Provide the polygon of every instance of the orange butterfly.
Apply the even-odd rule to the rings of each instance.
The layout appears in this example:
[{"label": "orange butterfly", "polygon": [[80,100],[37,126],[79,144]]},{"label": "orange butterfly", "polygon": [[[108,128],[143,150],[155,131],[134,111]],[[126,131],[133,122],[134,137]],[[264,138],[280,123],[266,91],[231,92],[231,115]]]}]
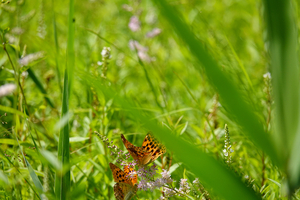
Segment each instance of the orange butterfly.
[{"label": "orange butterfly", "polygon": [[135,160],[137,161],[139,165],[145,165],[155,160],[161,155],[165,153],[166,151],[165,147],[161,144],[149,133],[148,132],[143,142],[142,147],[139,147],[135,146],[126,139],[123,134],[121,134],[121,138],[124,144],[128,151]]},{"label": "orange butterfly", "polygon": [[137,190],[137,175],[135,174],[134,176],[130,176],[130,173],[135,171],[133,169],[128,167],[129,166],[124,166],[124,171],[123,171],[118,167],[112,163],[109,163],[110,168],[113,174],[114,181],[117,183],[114,186],[114,194],[117,200],[130,200],[135,194]]}]

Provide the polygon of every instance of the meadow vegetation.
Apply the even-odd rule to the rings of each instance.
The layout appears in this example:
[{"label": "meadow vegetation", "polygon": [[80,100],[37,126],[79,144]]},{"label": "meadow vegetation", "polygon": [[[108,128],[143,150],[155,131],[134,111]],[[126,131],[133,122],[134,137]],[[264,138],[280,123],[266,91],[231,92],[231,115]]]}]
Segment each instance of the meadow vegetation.
[{"label": "meadow vegetation", "polygon": [[[298,58],[299,2],[286,0],[243,1],[233,0],[178,1],[162,0],[90,0],[86,1],[2,0],[0,6],[0,199],[10,200],[15,199],[122,199],[237,199],[299,199],[300,173],[300,91]],[[141,146],[147,134],[152,133],[148,147],[158,152],[157,157]],[[118,170],[122,177],[115,178]],[[123,135],[129,143],[124,142]]]}]

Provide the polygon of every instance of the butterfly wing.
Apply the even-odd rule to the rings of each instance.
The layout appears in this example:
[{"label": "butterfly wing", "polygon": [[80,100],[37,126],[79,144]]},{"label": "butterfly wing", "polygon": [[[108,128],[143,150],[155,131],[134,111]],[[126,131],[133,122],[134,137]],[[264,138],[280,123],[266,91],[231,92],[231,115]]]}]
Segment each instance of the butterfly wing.
[{"label": "butterfly wing", "polygon": [[161,145],[159,145],[159,148],[153,153],[151,158],[151,162],[155,160],[160,156],[166,152],[166,150],[165,146]]},{"label": "butterfly wing", "polygon": [[143,150],[151,153],[151,158],[150,160],[151,162],[155,160],[161,155],[165,153],[166,151],[165,147],[161,144],[154,138],[152,134],[148,133],[147,134],[145,138],[142,146]]},{"label": "butterfly wing", "polygon": [[[137,186],[133,186],[126,183],[117,183],[119,188],[121,189],[122,195],[119,196],[123,197],[123,199],[121,200],[129,200],[136,194],[137,190]],[[117,194],[119,195],[119,193]],[[117,200],[119,200],[118,198]]]},{"label": "butterfly wing", "polygon": [[131,182],[124,172],[117,166],[112,163],[109,163],[110,168],[113,174],[114,181],[118,183],[122,183],[123,182],[129,184],[131,184]]},{"label": "butterfly wing", "polygon": [[131,185],[135,185],[137,182],[137,175],[133,168],[130,168],[130,167],[126,165],[125,167],[124,165],[124,172],[129,180],[130,180],[131,184]]},{"label": "butterfly wing", "polygon": [[114,186],[114,194],[117,200],[130,200],[135,194],[137,190],[137,185],[136,187],[137,179],[137,175],[134,170],[135,169],[128,167],[130,166],[124,166],[124,171],[123,171],[117,166],[112,163],[109,163],[110,169],[112,170],[114,181],[117,182]]},{"label": "butterfly wing", "polygon": [[124,200],[124,194],[122,189],[120,185],[118,184],[120,183],[116,183],[114,186],[114,195],[117,200]]},{"label": "butterfly wing", "polygon": [[132,156],[134,160],[137,160],[140,165],[144,165],[148,163],[151,159],[151,153],[146,151],[141,147],[137,147],[132,144],[125,138],[123,134],[121,134],[121,138],[124,144],[131,156]]}]

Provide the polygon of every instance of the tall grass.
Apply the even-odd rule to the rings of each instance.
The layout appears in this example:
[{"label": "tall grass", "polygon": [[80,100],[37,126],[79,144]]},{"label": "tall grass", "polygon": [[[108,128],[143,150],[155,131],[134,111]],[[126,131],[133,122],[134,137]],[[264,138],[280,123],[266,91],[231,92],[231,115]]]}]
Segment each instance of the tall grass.
[{"label": "tall grass", "polygon": [[[119,162],[112,153],[116,144],[119,150],[127,151],[120,139],[120,134],[125,134],[129,141],[140,147],[146,132],[151,131],[158,140],[166,146],[167,153],[155,161],[159,173],[169,171],[173,180],[167,187],[174,189],[179,187],[182,180],[186,181],[191,191],[173,199],[299,199],[300,172],[299,81],[297,26],[296,2],[282,0],[257,2],[207,1],[208,2],[154,0],[150,1],[131,1],[126,6],[122,0],[77,2],[70,0],[66,9],[64,3],[41,1],[39,11],[26,1],[1,1],[0,20],[1,37],[0,66],[0,87],[7,83],[15,83],[18,89],[0,97],[0,157],[0,199],[113,199],[114,180],[108,164]],[[167,194],[160,189],[151,191],[139,191],[134,199],[157,199]],[[23,66],[20,59],[41,51],[47,55]],[[131,31],[128,25],[133,16],[141,21],[141,28]],[[262,74],[271,71],[271,83],[265,93]],[[101,59],[101,51],[104,46],[110,46],[112,57],[107,60]],[[159,27],[163,30],[155,39],[144,35],[155,27]],[[129,52],[128,42],[134,39],[140,43]],[[94,135],[95,131],[112,142],[101,141]],[[199,178],[201,185],[197,190],[195,178]],[[140,49],[150,58],[143,60]],[[230,163],[224,153],[223,148],[230,154]],[[36,34],[46,29],[48,34]]]},{"label": "tall grass", "polygon": [[[61,119],[68,115],[69,111],[69,98],[70,92],[72,88],[72,79],[73,75],[72,74],[74,66],[75,61],[74,60],[74,19],[74,1],[70,0],[69,4],[68,39],[67,46],[66,67],[64,73],[64,82],[62,100],[62,113]],[[59,137],[58,152],[58,157],[64,167],[65,166],[70,167],[69,134],[69,118],[61,129]],[[70,177],[70,171],[69,169],[63,174],[56,174],[55,189],[56,197],[61,200],[70,198],[70,187],[71,182]]]}]

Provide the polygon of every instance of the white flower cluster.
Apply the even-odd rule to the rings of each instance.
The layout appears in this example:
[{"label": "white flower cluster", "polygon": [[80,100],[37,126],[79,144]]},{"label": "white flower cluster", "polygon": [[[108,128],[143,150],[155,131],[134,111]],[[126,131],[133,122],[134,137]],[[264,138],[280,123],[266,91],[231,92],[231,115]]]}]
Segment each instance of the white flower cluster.
[{"label": "white flower cluster", "polygon": [[265,79],[271,79],[271,75],[270,72],[265,73],[263,76]]},{"label": "white flower cluster", "polygon": [[146,190],[150,189],[151,191],[157,188],[159,188],[165,185],[165,184],[172,183],[173,181],[171,178],[170,172],[167,171],[163,169],[163,172],[161,172],[162,177],[152,181],[154,176],[156,173],[157,169],[155,164],[152,165],[152,166],[146,169],[144,168],[146,167],[140,167],[138,171],[137,172],[138,176],[142,177],[141,178],[141,180],[138,185],[138,188],[142,190]]},{"label": "white flower cluster", "polygon": [[199,185],[200,183],[198,178],[195,178],[194,182],[193,180],[193,184]]},{"label": "white flower cluster", "polygon": [[101,50],[102,60],[106,60],[111,58],[111,51],[110,47],[104,47],[102,51]]},{"label": "white flower cluster", "polygon": [[39,59],[43,58],[45,55],[45,53],[41,51],[40,52],[36,52],[36,53],[29,54],[20,59],[19,60],[19,64],[22,66],[26,66],[33,62],[38,60]]},{"label": "white flower cluster", "polygon": [[178,190],[177,188],[175,189],[179,194],[183,194],[181,196],[185,194],[188,194],[190,191],[190,187],[187,181],[187,179],[181,179],[180,182],[180,187]]},{"label": "white flower cluster", "polygon": [[163,182],[168,183],[172,183],[173,181],[171,178],[170,172],[164,169],[163,168],[163,172],[161,172],[162,178],[160,179],[163,179]]},{"label": "white flower cluster", "polygon": [[223,152],[225,157],[225,161],[229,166],[231,163],[231,153],[234,152],[231,145],[229,132],[227,124],[225,124],[225,142]]},{"label": "white flower cluster", "polygon": [[175,191],[169,188],[164,187],[163,190],[164,196],[162,196],[161,195],[160,200],[166,200],[170,197],[174,196],[176,193]]}]

